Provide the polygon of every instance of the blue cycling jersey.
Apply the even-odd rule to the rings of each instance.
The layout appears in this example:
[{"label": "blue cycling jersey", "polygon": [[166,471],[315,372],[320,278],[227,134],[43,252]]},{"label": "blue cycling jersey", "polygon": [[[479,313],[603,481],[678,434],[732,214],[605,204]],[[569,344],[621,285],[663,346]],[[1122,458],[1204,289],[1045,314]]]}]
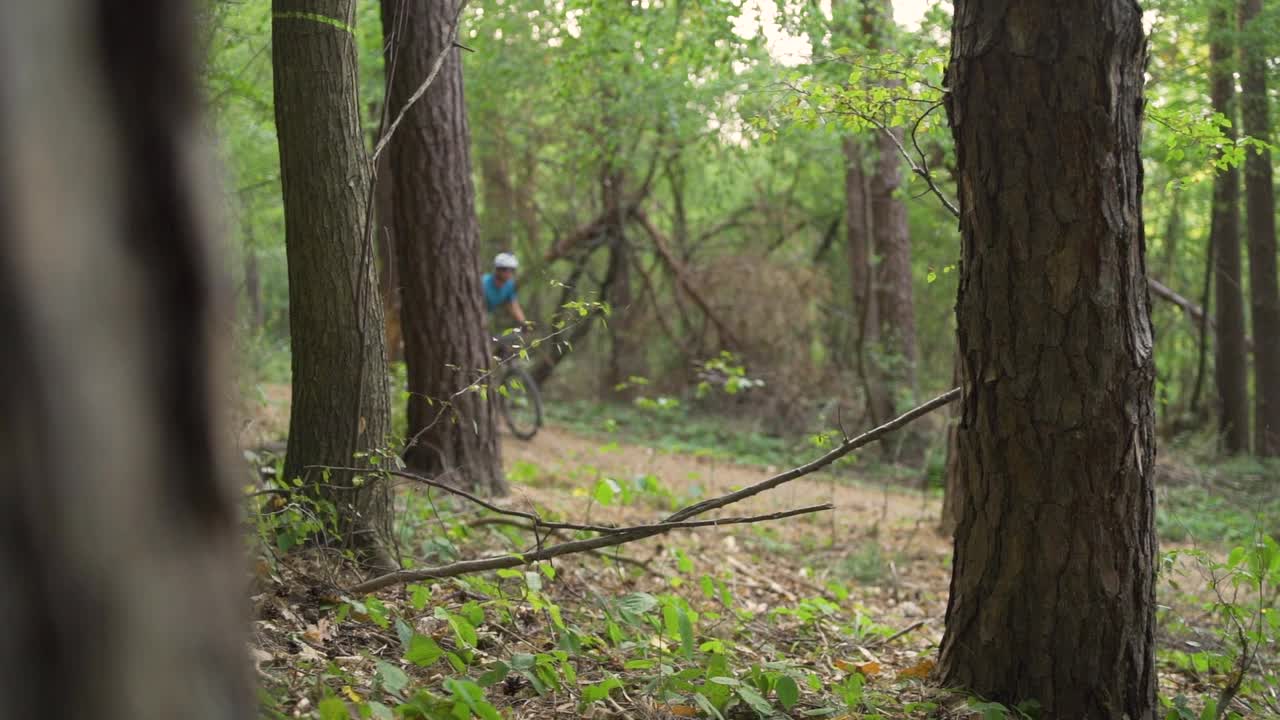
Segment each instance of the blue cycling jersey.
[{"label": "blue cycling jersey", "polygon": [[487,311],[492,312],[497,308],[516,300],[516,282],[513,277],[500,287],[496,283],[492,273],[487,273],[482,276],[482,284]]}]

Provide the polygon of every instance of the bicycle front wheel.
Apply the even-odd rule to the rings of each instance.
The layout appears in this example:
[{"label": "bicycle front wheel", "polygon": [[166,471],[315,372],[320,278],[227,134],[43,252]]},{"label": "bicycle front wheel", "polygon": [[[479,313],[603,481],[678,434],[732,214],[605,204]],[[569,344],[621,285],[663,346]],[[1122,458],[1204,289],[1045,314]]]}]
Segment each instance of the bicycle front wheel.
[{"label": "bicycle front wheel", "polygon": [[498,388],[500,409],[507,425],[514,436],[523,440],[529,440],[536,434],[542,423],[542,401],[536,384],[524,368],[513,364],[505,370]]}]

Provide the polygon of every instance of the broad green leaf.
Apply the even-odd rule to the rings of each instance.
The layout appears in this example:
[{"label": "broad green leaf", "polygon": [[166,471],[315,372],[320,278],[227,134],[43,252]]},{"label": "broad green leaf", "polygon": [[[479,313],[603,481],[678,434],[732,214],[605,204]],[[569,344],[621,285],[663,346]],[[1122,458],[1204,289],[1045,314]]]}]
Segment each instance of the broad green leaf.
[{"label": "broad green leaf", "polygon": [[420,667],[427,667],[435,663],[444,655],[444,651],[432,638],[415,633],[410,640],[409,648],[403,659]]},{"label": "broad green leaf", "polygon": [[779,702],[785,710],[789,710],[793,708],[799,700],[800,690],[795,680],[789,675],[784,674],[778,678],[775,685],[775,689]]},{"label": "broad green leaf", "polygon": [[398,694],[409,684],[409,679],[405,672],[398,667],[384,661],[376,661],[376,672],[383,688],[388,691],[394,694]]}]

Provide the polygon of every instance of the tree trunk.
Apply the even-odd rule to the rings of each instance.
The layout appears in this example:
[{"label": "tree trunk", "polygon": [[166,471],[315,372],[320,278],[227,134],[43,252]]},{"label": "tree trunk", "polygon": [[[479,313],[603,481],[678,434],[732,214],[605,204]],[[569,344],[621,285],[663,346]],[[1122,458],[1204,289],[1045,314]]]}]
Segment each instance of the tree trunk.
[{"label": "tree trunk", "polygon": [[1153,346],[1141,207],[1142,169],[1139,155],[1145,46],[1139,6],[1131,0],[1038,0],[1012,4],[959,0],[955,7],[947,105],[959,163],[963,249],[957,315],[965,394],[958,440],[963,493],[939,671],[943,683],[1007,704],[1038,700],[1044,718],[1152,720],[1155,716],[1154,611],[1155,596]]},{"label": "tree trunk", "polygon": [[372,241],[377,249],[377,257],[379,273],[379,285],[384,317],[384,331],[388,360],[394,362],[403,361],[403,338],[401,322],[401,300],[400,281],[395,252],[394,215],[394,184],[390,153],[384,151],[378,160],[377,179],[374,191],[374,208],[375,220]]},{"label": "tree trunk", "polygon": [[[960,463],[961,455],[959,445],[959,425],[962,408],[960,404],[954,403],[948,409],[948,417],[944,479],[944,494],[939,529],[940,534],[950,537],[954,535],[959,523],[966,497],[963,485]],[[963,377],[961,360],[957,352],[953,361],[953,388],[963,384]]]},{"label": "tree trunk", "polygon": [[891,400],[880,377],[875,359],[867,355],[878,346],[880,322],[877,293],[874,286],[875,278],[871,262],[871,248],[873,237],[873,217],[870,185],[872,180],[866,171],[863,146],[852,138],[844,138],[843,145],[845,164],[845,182],[847,253],[852,291],[853,312],[856,319],[854,360],[867,402],[867,411],[873,426],[885,421],[891,416]]},{"label": "tree trunk", "polygon": [[[1251,303],[1255,354],[1255,450],[1258,455],[1269,457],[1280,455],[1280,288],[1277,280],[1275,201],[1270,150],[1257,153],[1250,149],[1245,158],[1245,190]],[[1242,29],[1253,36],[1242,43],[1243,66],[1241,78],[1243,129],[1246,134],[1264,142],[1270,142],[1269,102],[1266,88],[1267,71],[1266,54],[1261,47],[1265,39],[1251,21],[1261,12],[1262,0],[1243,0],[1240,15]]]},{"label": "tree trunk", "polygon": [[[470,135],[464,98],[462,59],[454,47],[424,97],[412,107],[387,149],[392,153],[396,200],[394,230],[402,289],[402,318],[409,383],[407,463],[430,474],[457,473],[450,481],[487,493],[502,494],[506,491],[497,433],[495,395],[486,391],[489,365],[488,330],[477,261],[478,229],[470,155]],[[394,50],[396,70],[390,93],[391,107],[399,111],[428,74],[435,58],[448,48],[458,1],[408,4],[400,36],[385,39]],[[390,14],[399,3],[383,0],[383,12]]]},{"label": "tree trunk", "polygon": [[252,244],[247,244],[244,250],[244,281],[245,293],[248,305],[250,329],[259,333],[263,328],[265,320],[258,255]]},{"label": "tree trunk", "polygon": [[[884,352],[884,376],[891,417],[914,406],[916,350],[910,235],[905,204],[898,193],[902,183],[901,157],[893,139],[882,132],[877,139],[878,149],[876,172],[871,184],[873,220],[876,253],[880,260],[876,269],[878,277],[875,287],[878,298],[881,346]],[[903,131],[894,128],[893,133],[900,138]]]},{"label": "tree trunk", "polygon": [[[1216,308],[1215,381],[1217,390],[1219,427],[1224,449],[1229,453],[1247,453],[1249,449],[1249,413],[1247,391],[1247,350],[1245,342],[1245,320],[1242,290],[1239,215],[1240,173],[1237,167],[1233,166],[1219,172],[1214,181],[1211,240],[1215,249],[1214,260],[1216,271]],[[1229,141],[1234,143],[1236,110],[1233,49],[1221,33],[1234,26],[1229,9],[1221,5],[1214,9],[1210,25],[1215,35],[1211,44],[1211,96],[1213,109],[1234,121],[1222,130]]]},{"label": "tree trunk", "polygon": [[483,147],[480,159],[483,197],[482,234],[481,245],[485,255],[490,257],[499,252],[515,250],[514,237],[515,220],[517,213],[517,202],[513,188],[513,175],[509,167],[511,150],[505,138],[503,128],[495,123],[488,130],[490,143]]},{"label": "tree trunk", "polygon": [[388,562],[378,550],[377,531],[383,527],[388,496],[381,483],[353,489],[350,474],[335,472],[323,481],[315,466],[352,466],[358,454],[385,447],[390,423],[382,313],[372,248],[365,238],[369,198],[369,169],[362,139],[356,81],[357,67],[356,43],[351,29],[355,16],[355,0],[274,0],[272,36],[275,103],[285,211],[293,381],[289,439],[284,472],[288,478],[303,477],[316,484],[317,495],[336,504],[343,541],[362,550],[380,567]]},{"label": "tree trunk", "polygon": [[637,362],[641,349],[632,336],[630,319],[634,315],[632,306],[633,300],[631,277],[631,249],[625,233],[627,210],[624,200],[625,173],[609,164],[602,172],[601,179],[602,204],[608,221],[606,232],[609,238],[609,250],[607,276],[608,294],[606,298],[612,310],[608,326],[610,345],[606,382],[602,395],[606,398],[631,397],[633,393],[627,384],[629,379],[642,364]]},{"label": "tree trunk", "polygon": [[194,3],[177,1],[46,0],[0,5],[0,171],[0,319],[7,339],[0,353],[0,411],[7,420],[0,442],[6,477],[0,488],[0,611],[9,622],[0,637],[0,685],[6,718],[58,717],[109,720],[236,720],[254,717],[252,684],[247,662],[238,502],[228,467],[221,404],[231,390],[222,383],[230,293],[212,249],[204,191],[212,185],[194,172],[205,167],[193,45]]}]

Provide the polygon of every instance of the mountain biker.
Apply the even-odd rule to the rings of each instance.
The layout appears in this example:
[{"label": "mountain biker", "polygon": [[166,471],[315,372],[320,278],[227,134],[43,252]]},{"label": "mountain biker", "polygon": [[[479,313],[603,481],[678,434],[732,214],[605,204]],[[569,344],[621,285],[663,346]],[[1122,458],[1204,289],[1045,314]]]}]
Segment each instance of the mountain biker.
[{"label": "mountain biker", "polygon": [[503,252],[494,257],[494,269],[492,273],[486,273],[481,277],[487,312],[491,314],[500,307],[506,306],[515,320],[523,327],[528,324],[522,308],[518,302],[515,276],[519,265],[518,260],[513,253]]}]

